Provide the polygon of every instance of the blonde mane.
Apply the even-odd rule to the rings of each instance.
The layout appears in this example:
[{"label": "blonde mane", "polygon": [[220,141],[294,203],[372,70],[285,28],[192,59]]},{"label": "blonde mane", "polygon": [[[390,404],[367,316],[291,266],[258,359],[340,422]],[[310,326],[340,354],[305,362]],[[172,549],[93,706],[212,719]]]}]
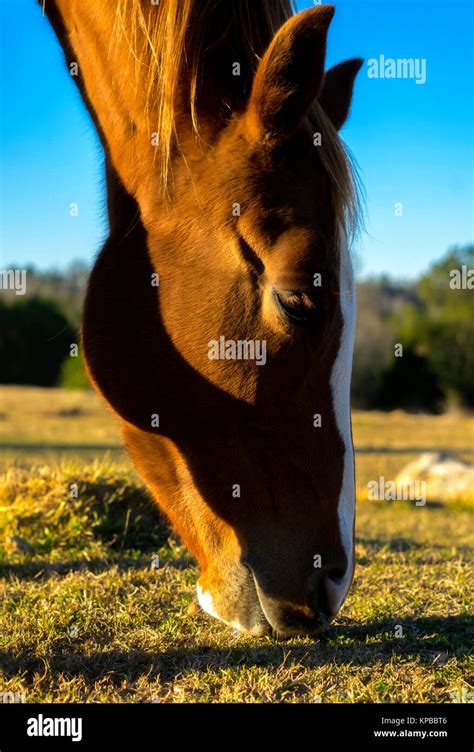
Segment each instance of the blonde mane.
[{"label": "blonde mane", "polygon": [[[160,0],[158,5],[140,0],[116,0],[116,22],[111,39],[111,45],[118,39],[125,40],[137,72],[136,83],[146,81],[147,112],[161,147],[156,151],[157,165],[165,195],[172,170],[173,155],[179,148],[176,126],[178,102],[188,110],[195,135],[200,138],[200,127],[197,104],[203,56],[207,50],[224,48],[228,41],[238,39],[242,45],[241,50],[246,59],[240,61],[242,66],[254,72],[266,48],[281,25],[295,13],[294,0],[231,0],[168,0]],[[359,186],[356,170],[336,130],[318,103],[315,102],[308,124],[313,132],[320,132],[322,139],[320,150],[321,158],[332,184],[334,210],[338,221],[343,224],[349,236],[357,230],[360,215]],[[227,28],[222,28],[217,39],[210,29],[210,20],[216,12],[221,11],[227,5],[230,9]]]}]

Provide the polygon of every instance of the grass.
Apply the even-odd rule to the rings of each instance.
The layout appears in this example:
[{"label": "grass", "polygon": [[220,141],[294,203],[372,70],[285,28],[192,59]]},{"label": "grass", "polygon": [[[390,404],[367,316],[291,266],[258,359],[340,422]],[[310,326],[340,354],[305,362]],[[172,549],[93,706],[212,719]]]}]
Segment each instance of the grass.
[{"label": "grass", "polygon": [[[186,551],[159,517],[125,455],[120,451],[117,427],[93,394],[1,387],[3,414],[0,418],[1,467],[0,502],[0,691],[22,692],[30,702],[437,702],[452,702],[454,693],[473,690],[472,665],[468,647],[473,635],[470,548],[472,544],[472,509],[464,503],[431,501],[423,508],[408,502],[359,502],[357,522],[357,571],[353,588],[339,617],[327,633],[318,640],[296,639],[282,643],[240,636],[199,611],[195,599],[196,566]],[[401,413],[355,413],[354,422],[355,442],[363,451],[356,456],[361,498],[368,478],[391,477],[422,449],[444,447],[461,451],[472,446],[473,419],[465,416],[408,416]]]}]

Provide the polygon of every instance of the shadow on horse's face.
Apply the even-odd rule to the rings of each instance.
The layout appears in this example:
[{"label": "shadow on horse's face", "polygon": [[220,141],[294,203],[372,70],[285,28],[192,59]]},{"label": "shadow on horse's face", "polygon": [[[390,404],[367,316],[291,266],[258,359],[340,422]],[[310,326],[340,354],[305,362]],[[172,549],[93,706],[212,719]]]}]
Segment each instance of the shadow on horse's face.
[{"label": "shadow on horse's face", "polygon": [[180,428],[164,440],[127,427],[124,437],[137,466],[199,562],[202,571],[198,586],[199,602],[207,612],[240,629],[262,635],[273,629],[280,636],[313,633],[325,626],[337,612],[348,590],[353,571],[354,473],[349,404],[350,371],[354,322],[354,289],[349,257],[335,208],[334,188],[320,157],[313,132],[302,127],[273,142],[261,138],[263,114],[257,110],[255,84],[250,106],[227,125],[204,158],[176,166],[174,199],[164,211],[147,202],[145,213],[150,261],[160,278],[158,302],[161,324],[180,359],[211,388],[202,392],[179,388],[177,371],[170,420]]},{"label": "shadow on horse's face", "polygon": [[[343,235],[338,233],[331,201],[331,187],[310,134],[303,131],[275,151],[251,142],[244,116],[228,126],[210,154],[195,169],[190,179],[178,185],[175,202],[148,226],[148,247],[151,264],[160,279],[158,300],[160,324],[181,363],[167,378],[175,385],[167,406],[170,425],[179,426],[166,440],[127,427],[124,437],[138,468],[201,565],[198,595],[202,608],[226,622],[257,635],[273,629],[281,636],[311,633],[323,627],[336,614],[347,592],[353,572],[353,534],[354,474],[349,405],[349,390],[354,314],[353,278]],[[191,370],[193,385],[180,384],[182,370]],[[206,388],[196,388],[198,375]]]},{"label": "shadow on horse's face", "polygon": [[[263,635],[272,628],[281,636],[311,633],[323,627],[337,612],[349,586],[353,570],[353,535],[354,473],[349,408],[349,388],[354,315],[353,279],[344,238],[337,235],[329,200],[330,190],[323,169],[303,134],[289,146],[287,154],[261,153],[241,138],[242,123],[236,122],[223,134],[207,165],[193,181],[200,200],[183,196],[147,234],[152,269],[160,274],[158,313],[162,344],[156,356],[162,361],[155,385],[158,396],[168,389],[166,401],[158,399],[163,438],[129,426],[124,430],[125,441],[142,475],[200,563],[199,600],[205,610],[237,628]],[[235,202],[240,206],[236,218],[223,216]],[[310,210],[313,195],[319,211]],[[177,363],[170,371],[171,351]],[[220,177],[217,166],[228,165]]]},{"label": "shadow on horse's face", "polygon": [[258,636],[273,631],[282,637],[317,632],[334,617],[346,595],[353,574],[354,474],[349,397],[354,321],[354,284],[343,224],[348,201],[348,173],[336,132],[348,115],[353,82],[361,61],[348,61],[324,74],[325,38],[333,11],[330,6],[319,6],[293,17],[280,29],[260,61],[247,99],[224,127],[213,128],[213,116],[201,118],[207,146],[197,143],[193,130],[179,126],[179,152],[172,160],[172,192],[168,201],[154,188],[155,173],[138,183],[135,175],[147,160],[125,159],[132,138],[141,156],[139,115],[132,135],[120,131],[122,108],[114,119],[101,116],[101,93],[93,94],[97,76],[90,75],[87,92],[109,143],[108,172],[111,234],[92,272],[85,308],[83,339],[89,371],[96,386],[122,420],[125,444],[155,498],[200,564],[198,595],[204,610],[229,624]]}]

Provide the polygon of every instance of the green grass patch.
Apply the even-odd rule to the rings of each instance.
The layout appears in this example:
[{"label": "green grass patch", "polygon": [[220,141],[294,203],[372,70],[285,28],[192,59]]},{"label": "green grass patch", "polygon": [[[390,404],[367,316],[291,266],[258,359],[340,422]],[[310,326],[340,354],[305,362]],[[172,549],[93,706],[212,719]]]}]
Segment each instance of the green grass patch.
[{"label": "green grass patch", "polygon": [[196,702],[451,702],[454,692],[472,688],[472,666],[468,645],[472,636],[469,549],[472,533],[472,514],[439,505],[419,509],[408,503],[360,503],[358,513],[357,572],[352,590],[336,623],[320,639],[296,639],[283,643],[240,636],[197,610],[195,598],[196,566],[152,506],[146,492],[131,471],[108,462],[85,465],[39,466],[28,471],[15,468],[6,472],[0,482],[0,539],[3,550],[0,569],[0,661],[2,690],[26,692],[27,701]]}]

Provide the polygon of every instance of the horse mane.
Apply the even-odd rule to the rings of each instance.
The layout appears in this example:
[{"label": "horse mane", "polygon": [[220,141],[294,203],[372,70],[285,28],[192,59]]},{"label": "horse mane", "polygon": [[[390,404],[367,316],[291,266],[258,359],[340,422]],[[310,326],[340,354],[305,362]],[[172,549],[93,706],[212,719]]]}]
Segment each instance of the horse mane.
[{"label": "horse mane", "polygon": [[[241,89],[245,97],[249,94],[253,75],[263,54],[277,31],[295,12],[295,0],[161,0],[157,6],[146,0],[116,0],[116,21],[111,38],[111,45],[119,40],[124,41],[134,62],[137,74],[136,85],[142,85],[145,80],[147,111],[160,147],[155,152],[164,197],[168,194],[168,187],[172,173],[173,156],[180,150],[177,126],[178,112],[188,111],[195,138],[201,139],[199,107],[200,98],[206,84],[205,60],[212,54],[218,68],[219,55],[231,48],[235,59],[239,61],[244,79]],[[319,104],[315,102],[307,122],[311,132],[321,132],[322,143],[319,148],[322,161],[331,182],[334,211],[339,224],[352,236],[357,230],[360,216],[359,183],[356,169],[337,132]],[[222,91],[222,101],[227,93]],[[244,106],[245,101],[236,104]]]},{"label": "horse mane", "polygon": [[118,0],[116,8],[116,23],[113,36],[124,39],[143,79],[145,73],[148,106],[153,112],[153,124],[160,146],[161,175],[165,183],[168,179],[174,144],[177,140],[176,126],[178,105],[189,111],[195,135],[200,136],[200,125],[198,113],[198,99],[204,59],[211,49],[216,56],[226,46],[238,51],[242,72],[254,73],[260,58],[278,29],[293,13],[293,0],[161,0],[157,6],[142,0]]}]

